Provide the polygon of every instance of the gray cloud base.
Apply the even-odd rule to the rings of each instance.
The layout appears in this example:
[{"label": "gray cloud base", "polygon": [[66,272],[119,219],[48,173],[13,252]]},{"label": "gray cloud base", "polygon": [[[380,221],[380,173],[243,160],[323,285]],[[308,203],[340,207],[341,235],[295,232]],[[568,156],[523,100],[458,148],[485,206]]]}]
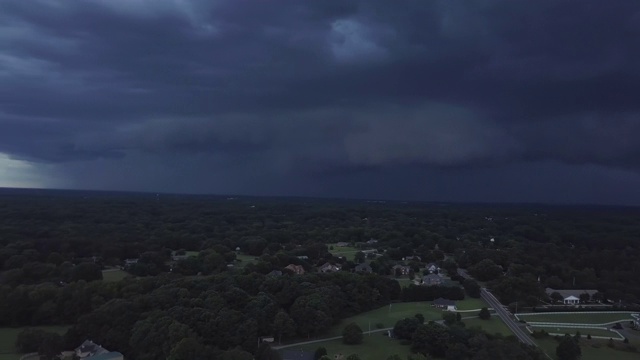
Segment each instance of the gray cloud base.
[{"label": "gray cloud base", "polygon": [[[465,1],[408,1],[403,3],[380,1],[267,2],[259,1],[22,1],[0,2],[0,151],[18,159],[54,164],[72,186],[172,191],[278,193],[373,196],[432,198],[439,193],[457,199],[456,190],[474,185],[467,179],[477,174],[480,183],[486,171],[517,179],[520,172],[540,175],[540,169],[578,181],[573,171],[586,171],[600,190],[636,179],[640,163],[640,46],[640,5],[635,1]],[[594,196],[578,191],[566,201],[619,201],[629,198],[621,193]],[[427,179],[454,184],[453,175],[467,178],[451,190],[427,191],[420,188]],[[398,174],[424,180],[405,185],[401,193],[391,180]],[[356,184],[363,173],[381,185],[363,192]],[[512,196],[514,200],[540,197],[545,189],[534,187],[530,196]],[[484,200],[496,199],[497,189],[480,191]],[[562,194],[560,185],[549,184],[548,194]],[[511,188],[527,189],[521,182]]]}]

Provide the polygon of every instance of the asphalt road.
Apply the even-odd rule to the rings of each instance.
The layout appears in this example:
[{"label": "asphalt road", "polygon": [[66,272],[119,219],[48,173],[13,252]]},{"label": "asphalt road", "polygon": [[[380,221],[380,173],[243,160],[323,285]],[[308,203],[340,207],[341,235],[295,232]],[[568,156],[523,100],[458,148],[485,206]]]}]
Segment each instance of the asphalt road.
[{"label": "asphalt road", "polygon": [[502,320],[516,336],[520,341],[528,345],[537,346],[533,340],[527,333],[519,324],[519,323],[513,320],[508,311],[504,309],[502,305],[495,296],[485,289],[483,287],[481,290],[481,296],[494,310],[497,314]]},{"label": "asphalt road", "polygon": [[[523,328],[511,317],[509,312],[505,310],[503,306],[496,297],[484,288],[481,288],[481,297],[493,308],[496,313],[521,342],[534,346],[538,346]],[[467,279],[473,279],[464,269],[458,269],[458,274]]]}]

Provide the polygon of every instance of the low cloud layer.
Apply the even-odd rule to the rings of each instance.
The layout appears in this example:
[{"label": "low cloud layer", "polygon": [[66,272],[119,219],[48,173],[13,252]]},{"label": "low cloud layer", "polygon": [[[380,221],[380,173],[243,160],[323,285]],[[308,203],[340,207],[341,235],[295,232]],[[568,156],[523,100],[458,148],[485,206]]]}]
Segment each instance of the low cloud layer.
[{"label": "low cloud layer", "polygon": [[[411,1],[404,6],[385,1],[339,1],[307,2],[131,0],[124,1],[8,1],[0,2],[0,153],[40,168],[41,184],[53,184],[53,170],[64,186],[87,188],[300,195],[388,197],[431,199],[438,193],[456,199],[460,189],[478,187],[481,200],[491,201],[501,192],[481,184],[486,172],[513,178],[512,193],[532,192],[526,196],[512,196],[499,201],[533,200],[566,192],[559,181],[539,189],[517,181],[519,173],[570,178],[567,188],[575,188],[581,177],[570,175],[585,171],[599,189],[626,184],[640,172],[640,54],[640,5],[632,0],[612,2],[586,1]],[[583,190],[565,201],[620,202],[624,194],[588,197]],[[458,184],[455,188],[425,191],[422,187],[428,182]],[[363,192],[362,176],[380,185]],[[418,179],[409,185],[396,177]]]}]

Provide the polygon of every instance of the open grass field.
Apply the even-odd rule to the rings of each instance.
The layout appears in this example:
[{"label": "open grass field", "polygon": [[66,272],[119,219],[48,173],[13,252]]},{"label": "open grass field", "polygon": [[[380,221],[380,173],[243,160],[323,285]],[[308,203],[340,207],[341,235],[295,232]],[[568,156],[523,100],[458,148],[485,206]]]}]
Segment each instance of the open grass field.
[{"label": "open grass field", "polygon": [[110,282],[117,282],[121,280],[130,275],[130,274],[123,270],[118,269],[115,269],[111,270],[103,270],[102,273],[103,277],[103,281]]},{"label": "open grass field", "polygon": [[[480,309],[484,307],[489,307],[487,303],[483,300],[474,298],[466,297],[465,299],[461,301],[457,301],[456,304],[458,310],[473,310]],[[464,314],[463,312],[463,316],[465,316]]]},{"label": "open grass field", "polygon": [[488,333],[493,334],[497,333],[505,336],[509,336],[514,335],[507,326],[498,316],[493,316],[488,320],[483,320],[479,318],[469,319],[462,320],[467,328],[475,327],[479,327]]},{"label": "open grass field", "polygon": [[618,313],[574,313],[568,314],[546,313],[539,313],[532,315],[527,315],[517,314],[516,317],[528,322],[543,322],[562,323],[585,324],[601,324],[619,321],[631,320],[632,318],[629,312],[622,312]]},{"label": "open grass field", "polygon": [[420,312],[425,317],[425,321],[438,320],[442,320],[442,311],[431,307],[431,302],[410,302],[408,303],[397,303],[364,313],[348,318],[344,319],[337,325],[332,328],[326,335],[328,337],[341,335],[343,328],[348,324],[354,322],[360,326],[363,331],[368,331],[370,322],[372,331],[376,329],[376,324],[381,323],[384,328],[390,328],[394,326],[397,321],[409,317],[413,317]]},{"label": "open grass field", "polygon": [[541,327],[532,327],[532,330],[544,330],[549,333],[556,334],[566,334],[575,335],[578,330],[585,339],[587,335],[604,337],[617,339],[621,337],[617,333],[610,331],[602,329],[588,328],[575,328],[559,327],[561,328],[551,326]]},{"label": "open grass field", "polygon": [[401,287],[407,287],[413,283],[413,280],[409,279],[408,277],[404,277],[402,278],[393,278],[399,283]]},{"label": "open grass field", "polygon": [[[0,360],[18,360],[21,355],[16,353],[15,344],[18,334],[25,328],[0,328]],[[58,333],[62,335],[66,333],[68,326],[40,326],[38,327],[32,327],[34,328],[41,329],[46,331]]]},{"label": "open grass field", "polygon": [[[581,346],[582,355],[581,360],[606,360],[610,359],[615,360],[636,360],[640,358],[640,354],[618,350],[611,349],[604,345],[607,341],[593,340],[589,341],[583,338]],[[557,359],[555,352],[558,344],[554,339],[548,338],[550,339],[540,339],[535,341],[540,347],[544,351],[553,359]],[[595,343],[599,343],[602,345],[599,349],[591,346]]]},{"label": "open grass field", "polygon": [[364,335],[363,343],[358,345],[347,345],[343,344],[341,339],[306,345],[294,348],[287,349],[288,351],[295,350],[300,350],[314,352],[318,347],[322,346],[326,348],[329,356],[333,359],[335,355],[342,354],[346,357],[351,354],[358,354],[362,360],[368,360],[385,359],[390,356],[396,354],[405,359],[410,353],[410,347],[407,345],[401,345],[399,341],[388,338],[384,332],[379,333],[374,333],[370,335]]},{"label": "open grass field", "polygon": [[240,262],[237,262],[235,266],[239,268],[243,268],[244,267],[248,264],[254,261],[256,257],[251,255],[239,254],[237,254],[236,257],[237,260],[240,260]]},{"label": "open grass field", "polygon": [[333,255],[338,257],[342,256],[349,260],[353,261],[355,257],[355,254],[360,250],[354,247],[339,247],[335,245],[337,244],[327,244],[327,245],[330,249],[332,245],[333,246],[333,250],[329,250],[329,252]]},{"label": "open grass field", "polygon": [[198,256],[200,252],[198,251],[186,251],[185,254],[187,256],[193,256],[197,257]]}]

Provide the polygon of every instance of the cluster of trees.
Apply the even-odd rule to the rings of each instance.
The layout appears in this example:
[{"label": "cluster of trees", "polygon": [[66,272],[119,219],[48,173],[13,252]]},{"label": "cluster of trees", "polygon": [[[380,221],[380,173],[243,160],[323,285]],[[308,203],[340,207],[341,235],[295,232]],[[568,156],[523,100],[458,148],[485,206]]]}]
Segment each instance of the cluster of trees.
[{"label": "cluster of trees", "polygon": [[406,318],[397,322],[394,328],[394,334],[396,338],[410,342],[412,351],[422,355],[455,360],[473,359],[474,360],[495,359],[499,360],[504,359],[540,360],[544,357],[536,348],[525,345],[512,338],[504,338],[498,335],[490,335],[477,328],[466,328],[458,315],[454,313],[444,313],[445,326],[432,322],[424,324],[424,318],[418,315],[413,318]]},{"label": "cluster of trees", "polygon": [[203,352],[214,354],[239,349],[255,354],[257,350],[256,339],[261,336],[274,336],[279,340],[294,336],[307,337],[322,333],[345,317],[376,308],[400,298],[400,287],[396,281],[373,274],[365,275],[340,272],[331,274],[311,274],[300,276],[267,277],[258,274],[242,275],[223,274],[206,277],[185,278],[174,275],[129,279],[116,283],[91,282],[87,283],[82,281],[62,287],[44,284],[18,287],[0,293],[0,326],[26,326],[58,323],[75,324],[66,335],[66,344],[77,345],[88,337],[110,349],[121,351],[132,359],[148,359],[167,358],[174,352],[187,347],[182,340],[200,344]]},{"label": "cluster of trees", "polygon": [[431,286],[426,286],[411,284],[409,286],[402,288],[402,293],[401,298],[403,302],[424,301],[431,301],[439,298],[443,298],[451,300],[463,300],[465,297],[465,292],[461,287],[455,286],[443,286],[439,285]]},{"label": "cluster of trees", "polygon": [[[209,196],[183,196],[46,191],[38,192],[1,190],[0,195],[0,326],[76,324],[63,341],[82,341],[87,336],[126,353],[128,358],[180,358],[193,349],[212,355],[240,358],[249,352],[269,355],[269,348],[257,349],[256,336],[273,335],[279,338],[318,335],[344,317],[396,301],[428,301],[440,297],[460,301],[465,295],[461,287],[412,286],[402,289],[392,278],[392,267],[408,256],[419,256],[421,260],[407,262],[415,275],[425,262],[436,262],[472,297],[480,297],[480,285],[456,275],[458,267],[466,269],[478,280],[485,281],[502,302],[534,306],[545,297],[544,287],[598,289],[598,299],[640,303],[640,244],[636,239],[640,226],[636,209],[502,206],[447,206],[419,204],[249,198],[231,199]],[[356,262],[333,257],[326,244],[344,241],[361,248],[372,237],[379,256],[369,262],[375,274],[361,275],[345,273],[363,259],[360,253]],[[263,275],[292,263],[303,266],[308,272],[324,261],[340,262],[346,271],[340,274],[269,277]],[[486,349],[509,340],[486,337],[486,341],[470,341],[481,335],[453,324],[442,337],[459,339],[449,348]],[[103,284],[101,268],[120,265],[128,258],[140,259],[127,270],[138,278]],[[258,259],[239,271],[226,266],[237,261],[235,248]],[[198,250],[200,255],[175,262],[171,260],[172,249]],[[420,353],[447,354],[417,340],[414,348]],[[438,332],[427,324],[419,323],[409,333],[432,334]],[[152,323],[162,324],[172,331],[160,333],[150,327]],[[132,338],[143,345],[131,347]],[[508,353],[524,351],[515,346]]]}]

